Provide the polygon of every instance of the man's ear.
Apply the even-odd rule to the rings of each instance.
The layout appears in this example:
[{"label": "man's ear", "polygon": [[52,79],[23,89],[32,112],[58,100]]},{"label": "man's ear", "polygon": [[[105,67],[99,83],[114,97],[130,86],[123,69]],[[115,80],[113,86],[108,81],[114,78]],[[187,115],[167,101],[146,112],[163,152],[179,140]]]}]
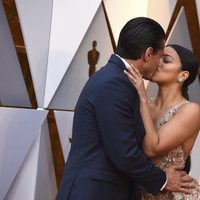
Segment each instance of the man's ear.
[{"label": "man's ear", "polygon": [[148,47],[144,53],[144,59],[146,62],[150,62],[149,61],[153,53],[153,48],[152,47]]}]

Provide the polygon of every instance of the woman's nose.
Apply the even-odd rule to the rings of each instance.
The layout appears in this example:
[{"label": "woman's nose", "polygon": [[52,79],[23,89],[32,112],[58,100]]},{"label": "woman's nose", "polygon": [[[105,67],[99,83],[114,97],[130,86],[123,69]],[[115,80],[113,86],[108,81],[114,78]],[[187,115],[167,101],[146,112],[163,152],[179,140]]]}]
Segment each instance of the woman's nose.
[{"label": "woman's nose", "polygon": [[162,63],[162,58],[160,58],[159,62],[158,67],[161,67]]}]

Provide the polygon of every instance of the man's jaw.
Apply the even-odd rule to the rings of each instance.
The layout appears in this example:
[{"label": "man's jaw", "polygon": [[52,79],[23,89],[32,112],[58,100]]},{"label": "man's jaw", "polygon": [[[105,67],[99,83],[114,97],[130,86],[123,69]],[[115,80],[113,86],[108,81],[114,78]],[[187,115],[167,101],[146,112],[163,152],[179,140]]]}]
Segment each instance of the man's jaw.
[{"label": "man's jaw", "polygon": [[156,68],[149,79],[149,81],[153,81],[152,80],[154,76],[157,71],[157,68]]}]

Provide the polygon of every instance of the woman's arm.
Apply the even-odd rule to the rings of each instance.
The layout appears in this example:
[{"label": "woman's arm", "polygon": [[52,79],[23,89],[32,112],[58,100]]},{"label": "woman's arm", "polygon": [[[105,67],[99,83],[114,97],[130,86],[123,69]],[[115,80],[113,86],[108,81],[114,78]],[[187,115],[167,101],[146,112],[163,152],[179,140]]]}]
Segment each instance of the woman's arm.
[{"label": "woman's arm", "polygon": [[141,75],[137,69],[135,68],[128,68],[127,66],[127,71],[125,71],[125,73],[136,88],[138,92],[140,99],[140,109],[141,117],[142,117],[146,133],[146,134],[143,141],[143,149],[146,154],[150,156],[150,155],[155,154],[156,147],[160,144],[159,143],[160,138],[158,133],[155,129],[152,119],[150,111],[149,104],[143,80]]},{"label": "woman's arm", "polygon": [[188,139],[192,137],[196,138],[198,131],[200,127],[198,120],[200,117],[200,107],[196,104],[192,103],[186,105],[181,108],[181,112],[177,111],[176,115],[167,123],[163,125],[157,132],[154,126],[151,115],[147,96],[142,77],[138,70],[133,66],[131,68],[127,68],[127,72],[126,70],[125,73],[136,88],[138,92],[140,99],[140,111],[143,121],[146,133],[143,143],[143,149],[145,153],[146,153],[148,157],[155,157],[166,153],[180,145],[184,143]]}]

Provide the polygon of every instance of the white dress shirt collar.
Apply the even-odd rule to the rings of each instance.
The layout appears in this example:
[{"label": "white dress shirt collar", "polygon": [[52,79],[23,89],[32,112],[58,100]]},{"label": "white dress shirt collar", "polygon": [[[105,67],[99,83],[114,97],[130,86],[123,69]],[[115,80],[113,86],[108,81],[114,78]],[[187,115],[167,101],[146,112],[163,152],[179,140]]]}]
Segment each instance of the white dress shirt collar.
[{"label": "white dress shirt collar", "polygon": [[131,67],[129,63],[123,58],[116,54],[115,55],[119,57],[125,65],[127,67]]}]

